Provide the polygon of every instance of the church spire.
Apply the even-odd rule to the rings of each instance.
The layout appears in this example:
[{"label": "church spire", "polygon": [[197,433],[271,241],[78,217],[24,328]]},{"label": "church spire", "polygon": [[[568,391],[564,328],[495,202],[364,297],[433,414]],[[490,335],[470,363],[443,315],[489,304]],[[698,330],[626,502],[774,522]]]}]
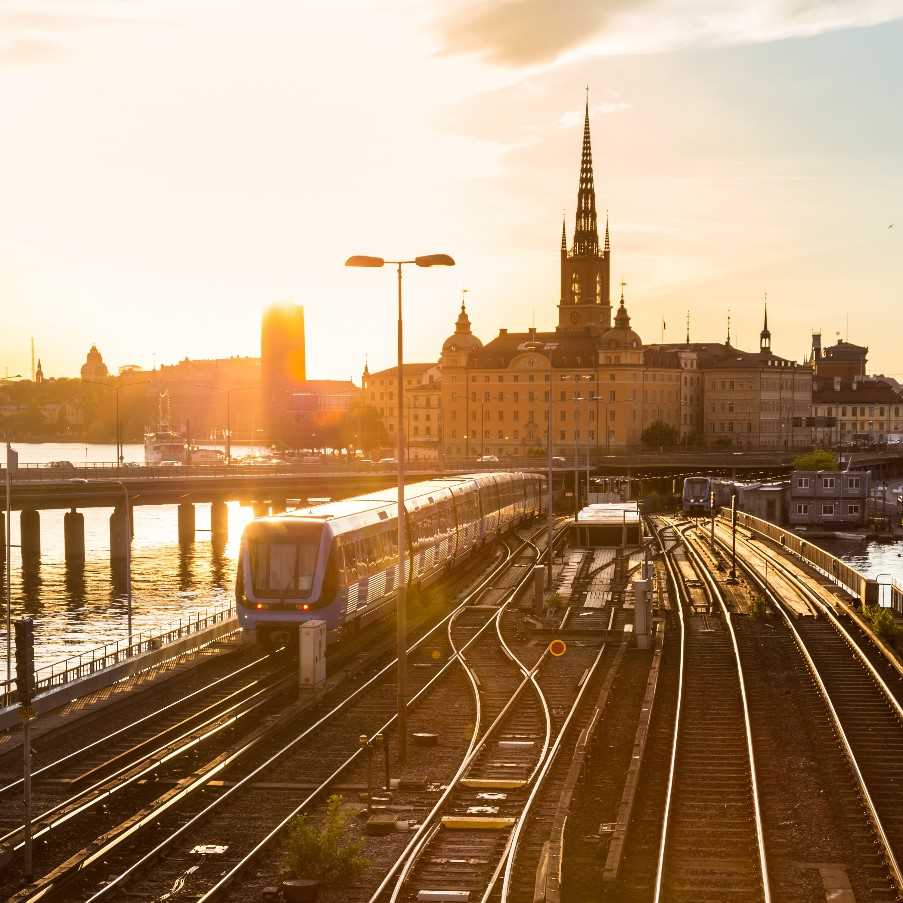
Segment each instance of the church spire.
[{"label": "church spire", "polygon": [[608,214],[606,211],[606,221],[604,239],[604,256],[608,256],[611,250],[609,232],[609,223]]},{"label": "church spire", "polygon": [[566,232],[565,217],[563,213],[562,223],[561,244],[560,249],[563,253],[567,251],[567,239]]},{"label": "church spire", "polygon": [[583,139],[574,240],[574,256],[598,256],[599,248],[591,146],[588,98],[588,88],[587,91]]},{"label": "church spire", "polygon": [[764,302],[764,323],[763,328],[760,334],[760,352],[765,353],[771,353],[771,334],[768,327],[767,310],[767,293],[766,291]]}]

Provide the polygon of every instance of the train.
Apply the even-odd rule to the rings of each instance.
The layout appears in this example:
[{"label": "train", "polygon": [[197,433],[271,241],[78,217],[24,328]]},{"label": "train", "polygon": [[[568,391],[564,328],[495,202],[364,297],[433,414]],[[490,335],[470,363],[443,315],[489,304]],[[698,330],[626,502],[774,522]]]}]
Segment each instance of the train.
[{"label": "train", "polygon": [[[299,624],[312,619],[326,621],[328,642],[333,642],[392,612],[397,588],[398,556],[397,533],[397,489],[394,488],[256,519],[246,526],[241,539],[235,589],[239,625],[259,643],[295,642]],[[425,588],[486,543],[514,526],[544,511],[546,479],[540,474],[514,472],[489,472],[435,479],[406,486],[402,515],[405,522],[407,584],[415,591]]]},{"label": "train", "polygon": [[682,507],[685,514],[692,515],[710,515],[712,502],[713,478],[704,476],[693,476],[684,478],[682,498]]}]

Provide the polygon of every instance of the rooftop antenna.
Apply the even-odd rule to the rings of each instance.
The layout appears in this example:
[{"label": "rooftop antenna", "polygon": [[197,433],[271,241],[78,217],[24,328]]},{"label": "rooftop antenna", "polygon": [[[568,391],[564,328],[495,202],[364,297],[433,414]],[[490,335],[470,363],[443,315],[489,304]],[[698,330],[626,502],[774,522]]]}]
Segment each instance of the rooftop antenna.
[{"label": "rooftop antenna", "polygon": [[686,319],[686,344],[689,345],[690,343],[690,312],[691,311],[687,310]]},{"label": "rooftop antenna", "polygon": [[726,344],[730,346],[731,336],[731,311],[729,307],[727,318],[727,337]]},{"label": "rooftop antenna", "polygon": [[847,311],[846,316],[845,342],[849,342],[849,315]]}]

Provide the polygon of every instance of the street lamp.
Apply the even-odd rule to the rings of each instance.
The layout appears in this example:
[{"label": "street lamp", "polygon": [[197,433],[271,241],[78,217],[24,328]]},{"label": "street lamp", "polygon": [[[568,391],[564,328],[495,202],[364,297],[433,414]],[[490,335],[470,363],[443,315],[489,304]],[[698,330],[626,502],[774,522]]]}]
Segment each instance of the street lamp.
[{"label": "street lamp", "polygon": [[403,369],[402,266],[412,264],[421,267],[444,266],[455,266],[455,261],[448,254],[433,254],[417,257],[411,260],[386,260],[380,257],[357,255],[349,257],[344,264],[349,267],[370,268],[381,268],[387,264],[396,266],[397,272],[397,446],[396,458],[398,486],[397,505],[397,526],[398,568],[396,612],[397,670],[397,685],[398,749],[399,761],[402,765],[406,762],[407,740],[406,686],[407,668],[406,647],[407,639],[406,616],[406,584],[404,542],[404,462],[405,458],[403,390],[404,386]]},{"label": "street lamp", "polygon": [[231,464],[231,438],[232,434],[231,425],[231,396],[234,391],[243,391],[257,389],[257,386],[236,386],[225,388],[209,384],[194,384],[198,388],[202,388],[226,393],[226,439],[225,457],[227,465]]},{"label": "street lamp", "polygon": [[125,552],[127,607],[127,626],[129,650],[131,649],[132,637],[132,594],[131,571],[131,542],[132,538],[131,529],[130,504],[128,490],[121,479],[97,480],[90,480],[83,478],[72,478],[69,482],[87,485],[98,485],[109,484],[118,485],[123,492],[124,506],[124,514],[126,537]]}]

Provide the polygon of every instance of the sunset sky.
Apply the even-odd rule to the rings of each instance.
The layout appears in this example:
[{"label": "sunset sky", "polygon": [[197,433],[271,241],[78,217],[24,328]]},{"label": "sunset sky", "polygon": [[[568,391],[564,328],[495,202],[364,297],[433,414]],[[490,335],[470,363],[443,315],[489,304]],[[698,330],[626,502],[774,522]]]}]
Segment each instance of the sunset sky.
[{"label": "sunset sky", "polygon": [[729,308],[735,345],[756,346],[766,291],[775,353],[801,360],[813,329],[871,346],[870,370],[903,377],[903,0],[574,0],[566,5],[540,0],[481,3],[248,0],[0,1],[0,374],[28,373],[31,335],[48,376],[74,375],[94,342],[110,367],[259,352],[259,316],[269,302],[288,299],[306,306],[309,377],[357,379],[367,353],[372,370],[394,362],[394,283],[391,271],[344,269],[343,260],[352,252],[389,256],[448,251],[458,267],[408,273],[406,284],[407,359],[434,360],[453,325],[464,287],[475,332],[487,341],[499,329],[551,328],[557,320],[558,254],[562,210],[573,230],[585,85],[589,90],[598,206],[611,214],[613,284],[624,278],[633,325],[646,341],[683,338],[688,309],[693,340],[724,340]]}]

